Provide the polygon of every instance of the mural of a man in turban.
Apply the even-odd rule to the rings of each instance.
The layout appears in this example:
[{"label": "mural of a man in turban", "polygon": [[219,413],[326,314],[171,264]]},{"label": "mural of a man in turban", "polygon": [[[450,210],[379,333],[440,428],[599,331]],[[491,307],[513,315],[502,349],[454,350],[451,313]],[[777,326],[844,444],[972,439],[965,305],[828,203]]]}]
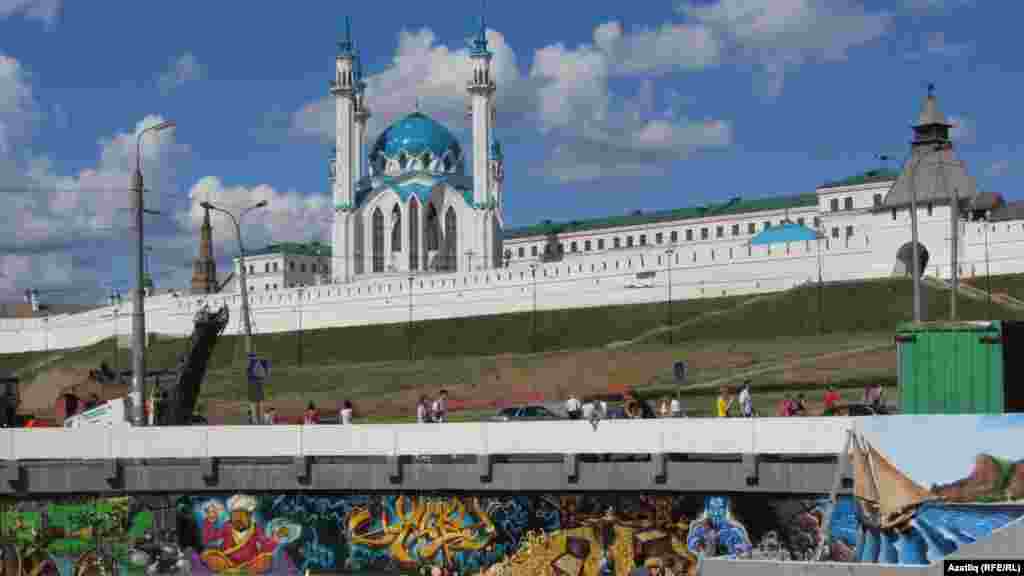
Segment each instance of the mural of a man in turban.
[{"label": "mural of a man in turban", "polygon": [[229,520],[219,524],[224,509],[219,501],[210,501],[204,507],[203,543],[206,548],[200,556],[202,560],[210,570],[216,573],[238,573],[261,574],[269,571],[273,563],[273,553],[281,541],[289,539],[289,528],[285,526],[279,527],[268,536],[264,532],[254,521],[253,516],[258,504],[254,497],[245,495],[235,495],[227,501]]}]

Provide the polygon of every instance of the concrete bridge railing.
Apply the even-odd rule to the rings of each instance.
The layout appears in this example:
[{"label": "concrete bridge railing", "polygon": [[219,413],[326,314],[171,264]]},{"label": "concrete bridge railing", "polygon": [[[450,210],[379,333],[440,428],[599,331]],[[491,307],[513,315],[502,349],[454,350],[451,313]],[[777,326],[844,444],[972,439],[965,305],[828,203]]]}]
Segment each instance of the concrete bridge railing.
[{"label": "concrete bridge railing", "polygon": [[384,456],[570,454],[757,454],[807,456],[837,456],[843,449],[847,430],[853,429],[853,418],[745,419],[699,419],[607,420],[594,425],[586,421],[567,421],[508,423],[468,423],[373,425],[251,426],[136,428],[126,426],[67,429],[0,429],[0,461],[66,460],[347,457]]}]

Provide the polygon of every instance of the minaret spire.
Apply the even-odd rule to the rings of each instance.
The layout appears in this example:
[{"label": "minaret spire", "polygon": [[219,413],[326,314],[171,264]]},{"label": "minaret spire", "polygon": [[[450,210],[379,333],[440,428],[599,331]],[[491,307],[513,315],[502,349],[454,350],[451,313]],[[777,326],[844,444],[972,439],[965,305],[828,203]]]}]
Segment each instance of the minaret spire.
[{"label": "minaret spire", "polygon": [[485,15],[486,7],[486,0],[481,0],[481,12],[479,22],[479,29],[477,34],[472,43],[472,51],[473,55],[484,55],[489,53],[488,48],[486,34],[486,19]]},{"label": "minaret spire", "polygon": [[343,55],[350,55],[353,51],[353,45],[351,31],[351,20],[350,16],[345,16],[345,36],[343,41],[338,44],[340,50]]}]

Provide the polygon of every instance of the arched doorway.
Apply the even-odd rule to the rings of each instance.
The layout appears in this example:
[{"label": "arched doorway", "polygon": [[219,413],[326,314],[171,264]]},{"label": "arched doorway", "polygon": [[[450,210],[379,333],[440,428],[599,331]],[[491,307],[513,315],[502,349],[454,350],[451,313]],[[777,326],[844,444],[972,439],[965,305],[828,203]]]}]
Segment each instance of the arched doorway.
[{"label": "arched doorway", "polygon": [[384,262],[385,258],[384,249],[384,226],[383,215],[379,207],[374,209],[372,217],[372,272],[377,273],[384,271]]},{"label": "arched doorway", "polygon": [[[424,257],[425,267],[429,267],[435,270],[440,269],[440,264],[439,259],[435,256],[439,250],[440,246],[440,234],[438,213],[436,207],[433,202],[429,202],[427,207],[426,230],[426,249],[424,252]],[[434,261],[432,264],[430,258],[434,256]]]},{"label": "arched doorway", "polygon": [[453,271],[457,269],[458,244],[457,239],[457,224],[455,211],[453,207],[449,207],[445,214],[444,230],[445,246],[445,257],[444,264],[446,270]]},{"label": "arched doorway", "polygon": [[392,252],[390,262],[394,265],[398,260],[398,255],[402,250],[402,221],[400,208],[397,202],[393,207],[391,215],[391,244],[390,251]]},{"label": "arched doorway", "polygon": [[409,221],[408,226],[409,232],[408,236],[409,240],[409,270],[419,270],[419,204],[416,196],[411,196],[409,204]]},{"label": "arched doorway", "polygon": [[[912,265],[913,257],[913,242],[906,242],[897,250],[897,267],[900,274],[909,276],[913,274],[913,269]],[[929,259],[929,253],[926,247],[918,241],[919,274],[923,274],[926,269]]]}]

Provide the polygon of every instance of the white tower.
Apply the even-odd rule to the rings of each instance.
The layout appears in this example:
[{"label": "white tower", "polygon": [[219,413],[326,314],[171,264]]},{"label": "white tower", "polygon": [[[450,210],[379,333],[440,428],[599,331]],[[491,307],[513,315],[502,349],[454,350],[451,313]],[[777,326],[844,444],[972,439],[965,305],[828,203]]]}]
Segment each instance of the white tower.
[{"label": "white tower", "polygon": [[333,176],[334,223],[332,234],[332,273],[334,281],[339,283],[351,281],[354,275],[354,263],[352,252],[354,248],[353,222],[355,166],[358,155],[355,130],[355,109],[360,81],[353,66],[355,59],[351,37],[350,20],[346,18],[345,40],[339,44],[340,51],[336,59],[336,73],[329,92],[335,97],[336,113],[336,137]]},{"label": "white tower", "polygon": [[473,268],[492,268],[498,264],[494,258],[496,241],[493,220],[494,200],[490,184],[489,149],[494,111],[493,99],[496,88],[490,66],[492,55],[487,46],[485,18],[481,15],[479,31],[471,44],[472,77],[467,85],[471,100],[472,130],[472,151],[473,171],[474,237],[481,253],[472,256]]},{"label": "white tower", "polygon": [[353,148],[353,180],[357,185],[365,175],[364,171],[364,164],[366,156],[366,136],[368,120],[372,115],[366,104],[365,93],[366,84],[363,80],[361,61],[357,51],[355,58],[355,77],[354,120],[354,135],[356,142]]}]

